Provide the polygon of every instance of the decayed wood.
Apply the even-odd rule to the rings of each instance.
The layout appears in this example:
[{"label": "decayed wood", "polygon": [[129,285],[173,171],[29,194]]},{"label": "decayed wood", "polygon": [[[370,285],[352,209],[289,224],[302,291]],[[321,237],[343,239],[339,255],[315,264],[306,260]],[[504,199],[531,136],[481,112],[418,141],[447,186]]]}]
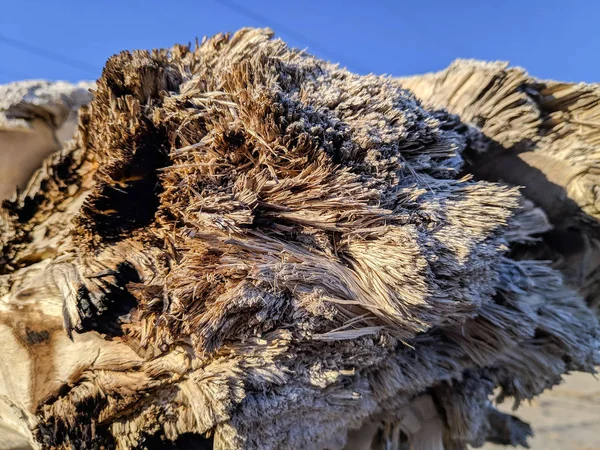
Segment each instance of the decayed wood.
[{"label": "decayed wood", "polygon": [[486,63],[477,61],[457,60],[446,71],[396,80],[400,85],[410,89],[431,108],[443,108],[459,116],[462,121],[482,132],[469,142],[465,154],[469,165],[467,169],[481,179],[498,180],[524,187],[523,193],[545,212],[553,226],[552,231],[543,235],[541,245],[524,249],[524,257],[551,260],[564,275],[567,282],[580,291],[590,306],[600,314],[600,87],[596,84],[577,84],[535,79],[519,68],[509,68],[506,63]]},{"label": "decayed wood", "polygon": [[92,84],[83,82],[76,85],[60,82],[53,83],[42,81],[24,81],[0,86],[0,200],[10,197],[17,186],[23,189],[34,171],[40,167],[43,159],[53,152],[58,151],[65,142],[71,138],[76,129],[78,108],[90,101],[91,96],[88,90]]},{"label": "decayed wood", "polygon": [[244,29],[232,36],[217,35],[194,50],[183,48],[118,54],[108,61],[90,105],[82,109],[76,141],[51,157],[15,200],[5,201],[1,213],[0,330],[5,356],[1,357],[0,418],[27,437],[33,448],[253,448],[391,448],[456,449],[491,441],[522,445],[532,430],[516,418],[498,413],[489,403],[495,389],[519,403],[558,383],[566,370],[592,371],[598,357],[598,321],[583,300],[547,262],[524,256],[552,226],[551,208],[534,196],[529,201],[508,184],[473,179],[464,171],[476,172],[472,152],[502,151],[509,145],[450,114],[425,108],[395,80],[356,75],[288,47],[266,30]]}]

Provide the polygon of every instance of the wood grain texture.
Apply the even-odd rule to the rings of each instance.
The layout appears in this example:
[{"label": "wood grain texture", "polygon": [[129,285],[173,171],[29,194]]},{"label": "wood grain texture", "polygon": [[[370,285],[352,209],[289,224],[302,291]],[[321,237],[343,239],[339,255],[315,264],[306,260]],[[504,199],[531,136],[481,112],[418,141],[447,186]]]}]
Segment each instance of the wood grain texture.
[{"label": "wood grain texture", "polygon": [[[109,59],[90,104],[81,110],[77,139],[49,157],[18,197],[4,202],[0,215],[0,332],[4,343],[1,418],[28,438],[32,446],[45,449],[174,447],[339,449],[352,445],[358,429],[371,436],[362,443],[373,448],[459,449],[493,440],[522,446],[531,431],[528,424],[492,408],[490,397],[511,397],[517,404],[558,383],[565,371],[592,371],[598,360],[598,321],[576,289],[584,288],[532,252],[555,224],[534,196],[527,200],[516,187],[478,177],[472,153],[502,152],[520,137],[511,130],[489,137],[495,123],[477,126],[436,107],[425,107],[395,80],[356,75],[288,47],[268,30],[244,29],[233,35],[216,35],[195,49],[179,46],[169,50],[124,52]],[[506,87],[486,108],[490,116],[509,109],[518,95]],[[570,184],[575,173],[557,174],[545,155],[538,168],[556,184]],[[517,157],[526,167],[540,163],[536,150]],[[574,193],[572,200],[589,216],[593,206]],[[462,85],[450,89],[465,102],[473,95]],[[534,140],[537,131],[526,130],[522,137]]]}]

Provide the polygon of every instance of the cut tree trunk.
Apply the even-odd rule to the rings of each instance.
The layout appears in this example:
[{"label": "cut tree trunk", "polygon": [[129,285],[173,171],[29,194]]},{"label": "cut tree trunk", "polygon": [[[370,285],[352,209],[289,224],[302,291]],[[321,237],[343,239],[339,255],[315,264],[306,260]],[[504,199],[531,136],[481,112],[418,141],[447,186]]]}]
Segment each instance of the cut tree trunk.
[{"label": "cut tree trunk", "polygon": [[[381,448],[458,449],[488,441],[523,446],[532,429],[517,418],[497,412],[490,403],[494,390],[518,403],[560,382],[563,373],[574,370],[593,371],[598,359],[598,322],[565,265],[555,268],[539,258],[556,221],[552,197],[521,194],[518,188],[497,181],[506,177],[480,170],[491,153],[511,150],[509,143],[448,105],[422,106],[411,93],[399,87],[410,81],[357,75],[289,47],[266,30],[243,29],[232,36],[217,35],[193,50],[179,46],[169,50],[124,52],[109,59],[90,104],[81,109],[77,139],[50,157],[18,196],[4,202],[1,214],[0,307],[1,359],[0,414],[5,426],[24,435],[32,447],[45,449],[238,448],[377,449]],[[567,190],[578,207],[576,223],[587,230],[596,215],[577,190]],[[539,169],[537,151],[519,160]],[[539,129],[522,137],[534,141],[550,138]],[[572,182],[552,171],[555,185]]]}]

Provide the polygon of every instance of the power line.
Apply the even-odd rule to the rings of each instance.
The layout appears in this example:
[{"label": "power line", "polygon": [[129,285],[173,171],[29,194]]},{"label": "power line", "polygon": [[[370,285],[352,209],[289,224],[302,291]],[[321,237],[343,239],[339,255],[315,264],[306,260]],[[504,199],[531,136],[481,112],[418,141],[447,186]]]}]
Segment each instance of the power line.
[{"label": "power line", "polygon": [[314,49],[324,54],[324,56],[331,57],[339,62],[344,61],[351,63],[354,67],[362,72],[369,72],[357,61],[350,57],[339,54],[331,49],[324,46],[318,42],[280,23],[278,23],[259,13],[257,13],[244,6],[240,5],[229,0],[212,0],[217,3],[231,10],[263,25],[271,24],[273,28],[290,37],[300,42],[303,42]]},{"label": "power line", "polygon": [[58,62],[97,76],[100,71],[100,69],[84,61],[68,57],[18,40],[0,34],[0,42],[20,50]]}]

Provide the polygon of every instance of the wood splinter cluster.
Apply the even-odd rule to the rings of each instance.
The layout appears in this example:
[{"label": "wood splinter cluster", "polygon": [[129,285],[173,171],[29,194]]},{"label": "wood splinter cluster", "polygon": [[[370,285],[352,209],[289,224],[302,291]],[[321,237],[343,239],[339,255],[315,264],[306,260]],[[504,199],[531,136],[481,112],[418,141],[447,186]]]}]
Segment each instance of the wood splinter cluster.
[{"label": "wood splinter cluster", "polygon": [[498,412],[490,401],[512,398],[516,405],[555,385],[568,370],[593,371],[598,360],[597,281],[600,276],[598,235],[598,88],[536,81],[521,71],[496,64],[459,62],[443,73],[407,79],[360,76],[286,46],[267,30],[243,29],[232,36],[218,35],[196,47],[120,53],[108,61],[89,105],[82,107],[76,139],[46,160],[24,191],[4,202],[0,215],[0,370],[0,420],[40,449],[214,448],[219,449],[461,449],[487,441],[524,446],[531,427],[515,417]]}]

